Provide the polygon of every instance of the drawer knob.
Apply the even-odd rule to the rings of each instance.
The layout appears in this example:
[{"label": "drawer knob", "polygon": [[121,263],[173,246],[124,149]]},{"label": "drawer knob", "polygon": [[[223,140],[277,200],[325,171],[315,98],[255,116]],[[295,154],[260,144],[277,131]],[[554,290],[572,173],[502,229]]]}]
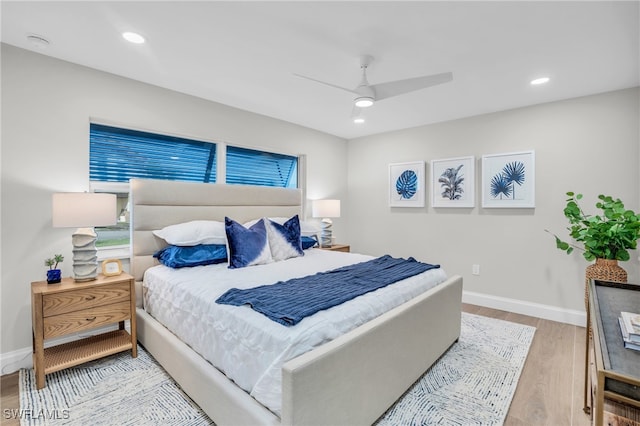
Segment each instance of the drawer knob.
[{"label": "drawer knob", "polygon": [[90,301],[90,300],[94,300],[96,297],[92,295],[85,297],[85,300]]},{"label": "drawer knob", "polygon": [[86,321],[90,322],[95,320],[97,318],[95,315],[94,317],[88,318],[86,318]]}]

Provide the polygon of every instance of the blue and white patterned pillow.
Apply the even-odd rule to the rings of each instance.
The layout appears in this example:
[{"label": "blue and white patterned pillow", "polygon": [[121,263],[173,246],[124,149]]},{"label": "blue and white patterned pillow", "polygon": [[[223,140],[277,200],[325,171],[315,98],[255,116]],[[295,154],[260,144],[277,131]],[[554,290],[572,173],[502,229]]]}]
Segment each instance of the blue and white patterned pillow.
[{"label": "blue and white patterned pillow", "polygon": [[294,257],[304,256],[301,238],[300,222],[297,214],[282,224],[276,222],[267,218],[263,219],[267,226],[267,233],[272,257],[274,261],[285,260]]},{"label": "blue and white patterned pillow", "polygon": [[225,216],[225,230],[227,237],[228,246],[229,268],[240,268],[255,265],[264,264],[272,262],[272,258],[268,240],[266,228],[264,220],[260,220],[248,229],[241,224]]}]

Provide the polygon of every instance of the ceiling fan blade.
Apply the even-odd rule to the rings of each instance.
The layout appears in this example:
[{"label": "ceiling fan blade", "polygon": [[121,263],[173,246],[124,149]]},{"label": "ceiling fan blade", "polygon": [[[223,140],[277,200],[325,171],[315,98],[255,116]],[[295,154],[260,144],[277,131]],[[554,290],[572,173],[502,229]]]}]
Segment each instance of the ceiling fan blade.
[{"label": "ceiling fan blade", "polygon": [[309,77],[302,75],[294,73],[295,76],[303,78],[312,81],[328,86],[342,90],[352,93],[357,94],[357,92],[352,89],[345,88],[337,85],[322,81]]},{"label": "ceiling fan blade", "polygon": [[447,82],[452,81],[453,77],[451,72],[444,73],[406,79],[373,85],[371,86],[375,91],[377,101],[391,97],[411,92]]}]

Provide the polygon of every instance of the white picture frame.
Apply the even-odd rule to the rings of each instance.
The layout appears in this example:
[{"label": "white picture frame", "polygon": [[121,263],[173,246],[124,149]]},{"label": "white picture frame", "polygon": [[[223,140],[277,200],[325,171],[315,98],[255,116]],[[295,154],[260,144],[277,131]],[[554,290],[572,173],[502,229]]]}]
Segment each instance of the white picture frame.
[{"label": "white picture frame", "polygon": [[471,208],[475,207],[475,156],[466,156],[461,157],[431,160],[431,189],[432,207],[437,208]]},{"label": "white picture frame", "polygon": [[425,181],[424,177],[425,165],[425,161],[414,161],[416,162],[395,163],[389,164],[389,207],[424,207],[425,203]]},{"label": "white picture frame", "polygon": [[531,150],[519,152],[486,155],[482,155],[482,208],[535,208],[535,152]]}]

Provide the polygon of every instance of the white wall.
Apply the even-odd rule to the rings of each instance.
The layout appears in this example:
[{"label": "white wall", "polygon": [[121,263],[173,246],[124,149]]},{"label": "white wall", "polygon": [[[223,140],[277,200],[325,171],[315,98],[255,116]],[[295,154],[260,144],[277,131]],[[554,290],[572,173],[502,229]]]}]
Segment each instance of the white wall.
[{"label": "white wall", "polygon": [[[89,145],[88,141],[89,123],[92,118],[133,128],[227,143],[291,154],[306,154],[308,198],[346,198],[347,144],[345,140],[295,125],[69,63],[2,44],[2,167],[1,196],[2,200],[1,303],[2,331],[0,353],[5,353],[31,346],[30,282],[45,279],[44,259],[55,253],[63,253],[67,260],[62,264],[64,276],[71,276],[71,229],[53,229],[51,223],[51,193],[61,191],[88,191]],[[334,223],[335,232],[341,240],[348,240],[346,220],[336,219]]]},{"label": "white wall", "polygon": [[[474,117],[367,137],[349,141],[348,186],[349,232],[352,249],[373,254],[411,255],[426,261],[442,264],[449,274],[463,275],[465,291],[500,298],[514,299],[529,304],[546,305],[564,310],[583,311],[584,268],[589,264],[577,252],[569,256],[555,248],[554,239],[543,230],[549,229],[566,238],[567,222],[563,214],[567,190],[585,193],[585,211],[595,213],[596,195],[603,193],[621,198],[629,208],[640,212],[639,181],[640,130],[639,125],[639,89],[631,89]],[[430,187],[427,193],[428,202],[425,208],[388,208],[388,163],[440,159],[468,155],[476,156],[476,207],[472,209],[431,208]],[[536,173],[536,209],[480,209],[480,159],[482,155],[526,150],[535,149]],[[623,266],[628,272],[630,282],[640,283],[640,271],[637,252]],[[471,275],[472,264],[480,264],[480,276]]]}]

